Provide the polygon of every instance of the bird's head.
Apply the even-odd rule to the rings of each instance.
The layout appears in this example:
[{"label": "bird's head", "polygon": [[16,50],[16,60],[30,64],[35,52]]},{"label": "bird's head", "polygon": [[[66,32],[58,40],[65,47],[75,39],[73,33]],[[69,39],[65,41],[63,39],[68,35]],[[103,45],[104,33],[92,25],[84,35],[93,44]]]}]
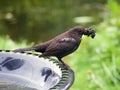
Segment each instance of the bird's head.
[{"label": "bird's head", "polygon": [[95,36],[95,31],[93,29],[89,28],[85,28],[82,26],[76,26],[74,27],[73,27],[71,31],[73,32],[73,34],[81,36],[84,35],[91,36],[93,39]]},{"label": "bird's head", "polygon": [[84,32],[85,28],[82,26],[76,26],[74,27],[70,30],[71,34],[76,34],[74,35],[82,36]]}]

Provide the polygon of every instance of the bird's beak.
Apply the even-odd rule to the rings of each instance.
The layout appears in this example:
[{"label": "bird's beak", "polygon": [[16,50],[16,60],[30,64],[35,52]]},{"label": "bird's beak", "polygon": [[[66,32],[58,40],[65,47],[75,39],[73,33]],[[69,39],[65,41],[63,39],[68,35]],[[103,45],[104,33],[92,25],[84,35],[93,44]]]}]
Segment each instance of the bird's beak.
[{"label": "bird's beak", "polygon": [[92,34],[91,32],[91,37],[94,38],[95,36],[95,32],[93,32]]},{"label": "bird's beak", "polygon": [[84,32],[84,35],[91,36],[93,39],[95,36],[95,31],[94,30],[90,28],[86,28]]}]

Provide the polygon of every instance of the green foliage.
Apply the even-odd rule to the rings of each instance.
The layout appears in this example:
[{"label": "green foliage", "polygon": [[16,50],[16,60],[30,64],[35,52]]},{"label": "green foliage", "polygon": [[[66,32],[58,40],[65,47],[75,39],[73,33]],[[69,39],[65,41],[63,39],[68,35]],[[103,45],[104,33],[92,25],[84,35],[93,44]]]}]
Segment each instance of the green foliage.
[{"label": "green foliage", "polygon": [[24,39],[22,42],[16,43],[11,39],[10,39],[8,35],[6,36],[4,36],[0,37],[0,50],[9,50],[16,49],[22,47],[20,48],[27,46],[26,41]]},{"label": "green foliage", "polygon": [[[75,82],[71,90],[120,90],[120,86],[119,88],[120,82],[120,55],[120,49],[119,45],[120,41],[120,21],[119,23],[120,17],[119,18],[120,12],[118,8],[120,7],[118,3],[114,0],[108,0],[107,6],[108,6],[107,10],[110,12],[104,16],[104,21],[98,25],[96,26],[95,30],[97,30],[95,39],[91,40],[93,39],[87,37],[86,39],[84,36],[84,39],[81,44],[80,48],[75,53],[71,55],[72,58],[70,64],[73,69],[74,69],[75,73]],[[115,20],[114,22],[111,20]]]},{"label": "green foliage", "polygon": [[108,14],[107,17],[105,16],[107,22],[108,20],[108,24],[109,23],[116,26],[120,27],[120,20],[119,15],[120,17],[120,10],[119,12],[120,5],[115,1],[117,0],[108,0],[107,6],[109,9],[108,8],[106,13]]}]

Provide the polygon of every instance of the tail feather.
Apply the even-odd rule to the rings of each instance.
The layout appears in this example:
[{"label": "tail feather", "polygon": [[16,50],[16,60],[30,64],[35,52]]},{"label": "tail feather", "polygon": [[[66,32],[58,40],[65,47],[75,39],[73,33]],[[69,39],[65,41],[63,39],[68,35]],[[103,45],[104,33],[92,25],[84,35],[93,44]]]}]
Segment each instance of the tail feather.
[{"label": "tail feather", "polygon": [[34,48],[33,47],[29,47],[27,48],[23,48],[12,50],[14,52],[22,52],[34,50]]},{"label": "tail feather", "polygon": [[17,49],[12,51],[15,52],[22,52],[34,50],[34,51],[41,52],[43,53],[49,45],[51,42],[52,41],[48,41],[44,43],[43,43],[30,47]]}]

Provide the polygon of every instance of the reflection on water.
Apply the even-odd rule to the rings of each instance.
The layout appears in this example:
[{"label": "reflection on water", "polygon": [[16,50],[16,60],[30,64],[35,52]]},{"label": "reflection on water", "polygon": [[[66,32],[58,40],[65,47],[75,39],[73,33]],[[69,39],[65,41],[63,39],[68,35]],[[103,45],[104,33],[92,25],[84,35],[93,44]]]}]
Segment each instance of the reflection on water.
[{"label": "reflection on water", "polygon": [[[30,1],[26,4],[26,1],[24,1],[21,3],[20,3],[15,0],[16,1],[11,1],[11,3],[4,3],[1,1],[0,0],[1,8],[2,9],[0,10],[5,12],[0,12],[1,13],[0,17],[1,21],[0,23],[1,27],[0,28],[2,33],[0,33],[1,36],[1,34],[3,35],[7,34],[8,35],[13,39],[18,41],[19,40],[24,39],[31,42],[37,42],[44,41],[48,40],[57,35],[65,31],[73,26],[77,24],[89,26],[99,23],[102,19],[104,15],[101,13],[105,8],[105,6],[106,0],[65,0],[63,3],[61,0],[47,1],[38,0]],[[74,18],[78,17],[82,17],[80,16],[88,16],[93,18],[94,20],[94,22],[86,23],[82,21],[78,23],[74,22]],[[20,7],[24,7],[25,10],[21,10],[23,9]],[[4,8],[2,8],[2,7],[6,7]],[[17,4],[17,9],[16,7]],[[38,4],[35,4],[36,3]]]},{"label": "reflection on water", "polygon": [[7,53],[4,53],[0,52],[0,90],[47,90],[53,87],[60,81],[61,77],[61,72],[59,68],[54,64],[43,58],[39,58],[36,56],[30,56],[19,54],[12,53],[10,54],[6,52]]},{"label": "reflection on water", "polygon": [[20,86],[12,84],[4,83],[1,84],[0,82],[0,90],[39,90],[37,89],[31,88]]}]

